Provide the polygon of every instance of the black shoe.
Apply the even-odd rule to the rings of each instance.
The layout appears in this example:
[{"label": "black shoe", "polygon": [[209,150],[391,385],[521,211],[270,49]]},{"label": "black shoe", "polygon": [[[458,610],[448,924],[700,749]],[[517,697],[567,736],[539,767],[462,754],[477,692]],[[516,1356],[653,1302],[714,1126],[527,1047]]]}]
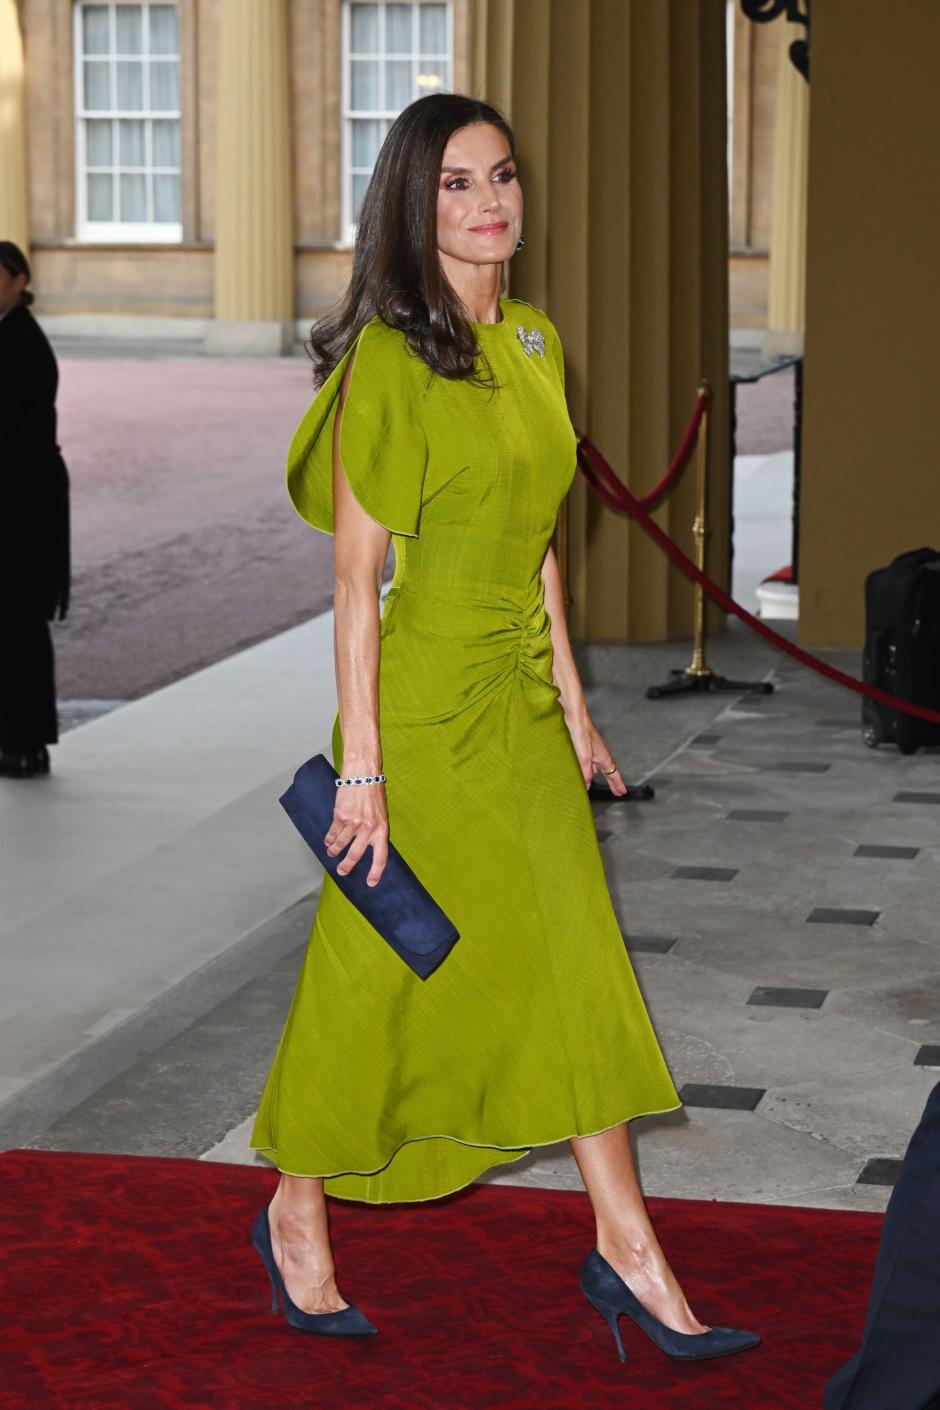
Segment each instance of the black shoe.
[{"label": "black shoe", "polygon": [[359,1338],[375,1335],[378,1330],[353,1304],[335,1312],[319,1314],[307,1313],[295,1305],[287,1292],[282,1275],[274,1258],[267,1207],[257,1215],[252,1228],[252,1241],[268,1273],[272,1287],[272,1312],[277,1315],[279,1296],[287,1322],[293,1327],[316,1335]]},{"label": "black shoe", "polygon": [[676,1360],[693,1361],[728,1355],[755,1347],[760,1343],[760,1337],[752,1332],[716,1327],[699,1334],[682,1334],[668,1327],[647,1311],[613,1268],[594,1247],[586,1257],[581,1271],[581,1288],[588,1300],[604,1318],[613,1332],[620,1360],[626,1359],[618,1324],[619,1315],[625,1314],[633,1320],[667,1356]]},{"label": "black shoe", "polygon": [[0,777],[27,778],[50,774],[50,760],[48,750],[45,745],[30,749],[13,751],[3,751],[0,755]]}]

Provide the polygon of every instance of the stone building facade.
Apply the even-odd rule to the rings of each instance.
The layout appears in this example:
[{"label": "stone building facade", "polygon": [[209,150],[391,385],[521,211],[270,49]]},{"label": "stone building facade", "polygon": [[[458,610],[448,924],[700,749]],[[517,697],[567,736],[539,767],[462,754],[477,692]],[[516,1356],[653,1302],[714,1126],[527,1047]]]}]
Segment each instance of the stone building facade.
[{"label": "stone building facade", "polygon": [[[23,38],[27,188],[26,232],[34,261],[41,316],[72,316],[68,327],[79,331],[77,316],[96,316],[96,327],[121,328],[112,318],[161,319],[159,332],[172,333],[165,320],[182,320],[177,332],[199,336],[217,311],[214,259],[218,245],[255,226],[269,248],[256,250],[257,261],[278,264],[288,243],[291,307],[262,310],[306,323],[334,299],[348,275],[351,229],[343,198],[350,164],[350,68],[382,68],[389,103],[420,95],[420,29],[445,31],[449,73],[428,75],[460,89],[469,86],[468,2],[356,6],[328,0],[177,0],[175,4],[118,0],[103,4],[72,0],[0,0],[0,8],[19,12]],[[415,36],[387,35],[400,52],[358,61],[348,58],[351,13],[373,19],[393,14]],[[178,189],[163,210],[144,210],[144,180],[140,168],[172,125],[176,130],[170,155]],[[231,190],[230,168],[252,162],[264,168],[281,164],[287,182],[278,212],[258,212],[268,188]],[[96,197],[112,180],[113,220],[87,220]],[[139,189],[144,223],[122,193]],[[164,73],[169,64],[176,72],[159,93],[153,76]],[[225,138],[233,129],[238,148],[227,159]],[[145,125],[147,144],[129,140]],[[169,54],[151,54],[154,38]],[[412,82],[399,81],[407,65]]]},{"label": "stone building facade", "polygon": [[[386,83],[389,101],[417,95],[438,78],[459,91],[480,91],[474,83],[474,38],[480,41],[480,13],[471,0],[354,6],[339,0],[252,0],[240,17],[228,0],[110,0],[1,0],[21,24],[24,53],[24,119],[27,189],[26,230],[35,263],[41,313],[73,331],[122,327],[112,319],[148,319],[148,330],[202,337],[215,312],[214,260],[219,178],[219,75],[224,5],[247,39],[240,63],[250,66],[259,17],[283,25],[283,56],[278,59],[288,100],[286,135],[292,256],[292,313],[302,327],[334,299],[347,277],[350,257],[352,180],[351,51],[354,12],[369,44],[380,41],[377,22],[394,16],[400,30],[413,29],[416,43],[406,57],[382,52],[385,77],[420,55],[421,30],[444,33],[447,72],[414,73],[412,85]],[[766,326],[776,88],[779,70],[777,33],[748,22],[730,0],[728,34],[732,88],[730,268],[732,329],[761,330]],[[132,136],[145,123],[167,142],[173,171],[163,171],[163,187],[174,185],[159,221],[121,220],[121,186],[138,189],[144,206],[143,133],[134,152]],[[138,58],[143,69],[149,56],[151,69],[175,70],[154,110],[141,82],[120,94]],[[115,221],[89,220],[88,179],[106,199],[110,177]],[[95,155],[114,167],[124,158],[138,164],[113,172],[88,168]],[[251,82],[247,70],[231,76],[236,94]],[[88,108],[85,103],[86,69],[89,87],[104,79],[90,96],[103,106]],[[403,49],[412,36],[399,34],[394,42]]]}]

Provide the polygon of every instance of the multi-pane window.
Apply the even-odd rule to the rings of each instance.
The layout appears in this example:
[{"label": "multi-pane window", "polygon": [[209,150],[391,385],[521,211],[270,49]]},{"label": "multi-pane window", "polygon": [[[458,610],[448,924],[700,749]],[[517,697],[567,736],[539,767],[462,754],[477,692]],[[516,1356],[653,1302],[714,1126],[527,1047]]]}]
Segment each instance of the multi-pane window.
[{"label": "multi-pane window", "polygon": [[142,3],[93,3],[81,0],[75,6],[77,153],[77,221],[79,238],[94,240],[170,241],[181,240],[179,21],[177,5],[147,0]]},{"label": "multi-pane window", "polygon": [[413,100],[430,92],[450,90],[452,67],[452,6],[439,0],[415,0],[411,3],[362,3],[358,0],[346,0],[343,9],[343,81],[344,137],[343,226],[349,239],[353,237],[363,198],[379,148],[394,117]]}]

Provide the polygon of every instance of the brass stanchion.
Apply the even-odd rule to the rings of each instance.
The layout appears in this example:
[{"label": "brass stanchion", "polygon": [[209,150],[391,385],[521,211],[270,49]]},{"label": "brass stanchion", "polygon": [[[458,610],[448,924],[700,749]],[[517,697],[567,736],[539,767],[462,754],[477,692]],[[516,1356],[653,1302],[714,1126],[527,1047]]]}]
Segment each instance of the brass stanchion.
[{"label": "brass stanchion", "polygon": [[[697,582],[694,589],[695,597],[694,640],[692,659],[688,667],[671,669],[669,682],[649,687],[646,693],[647,698],[656,699],[689,692],[772,693],[775,687],[769,681],[747,682],[731,680],[715,674],[706,662],[706,600],[703,588]],[[709,417],[712,393],[710,383],[704,378],[699,388],[699,396],[706,398],[697,438],[696,514],[693,524],[697,568],[705,574],[707,559],[708,521]]]},{"label": "brass stanchion", "polygon": [[[708,529],[707,524],[708,438],[711,390],[707,380],[703,380],[698,392],[706,398],[696,442],[696,493],[697,511],[693,526],[693,534],[696,546],[696,565],[702,573],[706,569]],[[705,597],[702,588],[696,583],[695,590],[695,634],[692,660],[686,674],[702,676],[711,674],[705,660]]]}]

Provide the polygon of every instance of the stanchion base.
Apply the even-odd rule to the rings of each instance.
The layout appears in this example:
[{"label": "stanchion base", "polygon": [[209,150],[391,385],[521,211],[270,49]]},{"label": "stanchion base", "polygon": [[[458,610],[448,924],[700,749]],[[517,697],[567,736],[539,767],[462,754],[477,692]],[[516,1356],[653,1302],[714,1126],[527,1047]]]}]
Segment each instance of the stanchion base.
[{"label": "stanchion base", "polygon": [[686,669],[673,669],[670,673],[673,679],[663,684],[649,687],[646,692],[647,699],[657,699],[674,695],[689,693],[716,692],[740,694],[748,693],[763,694],[770,694],[774,692],[774,686],[770,681],[752,682],[735,681],[713,673],[709,671],[705,673],[694,673]]},{"label": "stanchion base", "polygon": [[655,790],[650,784],[627,784],[627,794],[615,796],[607,786],[597,784],[592,782],[588,790],[588,797],[592,801],[631,803],[650,801],[655,798]]}]

